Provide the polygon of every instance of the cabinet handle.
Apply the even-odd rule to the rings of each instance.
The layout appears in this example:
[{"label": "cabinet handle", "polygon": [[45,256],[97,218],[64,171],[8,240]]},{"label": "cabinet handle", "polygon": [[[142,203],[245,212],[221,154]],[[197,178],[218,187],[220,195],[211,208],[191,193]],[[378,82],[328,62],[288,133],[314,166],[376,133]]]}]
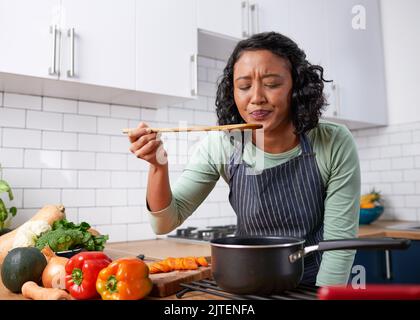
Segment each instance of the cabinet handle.
[{"label": "cabinet handle", "polygon": [[52,51],[51,64],[48,70],[49,75],[58,75],[58,73],[56,69],[56,58],[57,52],[56,48],[57,44],[57,32],[58,34],[57,26],[55,25],[51,26],[50,27],[50,33],[52,33],[52,39],[53,37],[52,46]]},{"label": "cabinet handle", "polygon": [[250,21],[251,27],[251,35],[253,35],[259,32],[259,19],[258,4],[251,4],[250,7],[250,17],[251,23]]},{"label": "cabinet handle", "polygon": [[70,68],[71,69],[67,70],[67,77],[72,78],[70,77],[74,77],[75,73],[74,72],[74,28],[70,28],[69,30],[68,28],[67,36],[70,37]]},{"label": "cabinet handle", "polygon": [[249,14],[248,2],[246,1],[242,1],[241,4],[242,22],[242,37],[245,38],[249,36],[249,18],[248,14]]},{"label": "cabinet handle", "polygon": [[197,73],[197,54],[195,53],[190,56],[191,74],[191,83],[192,81],[191,88],[191,94],[192,96],[196,96],[198,94],[197,85],[198,80]]},{"label": "cabinet handle", "polygon": [[392,278],[391,259],[390,256],[390,252],[389,250],[385,250],[385,264],[386,278],[387,280],[391,280]]}]

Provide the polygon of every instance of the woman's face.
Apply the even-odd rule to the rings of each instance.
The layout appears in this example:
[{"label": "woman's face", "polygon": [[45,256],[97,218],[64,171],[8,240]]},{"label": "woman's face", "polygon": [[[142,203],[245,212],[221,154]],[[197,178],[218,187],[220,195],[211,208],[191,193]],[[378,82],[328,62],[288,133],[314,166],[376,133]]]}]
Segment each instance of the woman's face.
[{"label": "woman's face", "polygon": [[290,66],[288,61],[274,54],[267,50],[260,50],[256,51],[244,51],[234,66],[233,78],[234,82],[234,99],[239,112],[246,123],[258,123],[263,124],[264,132],[273,131],[291,123],[291,112],[292,78]]}]

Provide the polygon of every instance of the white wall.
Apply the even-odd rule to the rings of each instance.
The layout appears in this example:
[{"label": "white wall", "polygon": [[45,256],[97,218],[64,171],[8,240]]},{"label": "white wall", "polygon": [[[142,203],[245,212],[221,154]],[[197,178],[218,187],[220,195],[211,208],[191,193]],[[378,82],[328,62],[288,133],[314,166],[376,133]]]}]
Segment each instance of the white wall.
[{"label": "white wall", "polygon": [[389,124],[407,123],[420,121],[420,103],[419,99],[420,87],[420,1],[416,0],[380,0],[381,9],[386,77],[388,105],[389,109]]},{"label": "white wall", "polygon": [[[105,234],[110,234],[110,242],[156,238],[149,225],[148,217],[145,211],[145,198],[148,164],[129,153],[127,137],[121,134],[121,128],[136,126],[140,120],[154,126],[166,127],[179,125],[179,121],[187,121],[188,125],[210,125],[216,123],[214,103],[215,95],[215,82],[225,63],[217,60],[199,57],[199,99],[182,104],[159,109],[121,106],[0,92],[0,163],[3,168],[0,173],[0,177],[8,181],[14,190],[15,200],[11,203],[6,201],[7,206],[15,205],[18,209],[18,214],[13,220],[12,226],[16,226],[31,218],[44,204],[57,204],[61,203],[65,206],[68,219],[75,222],[86,221]],[[221,180],[212,193],[185,224],[203,227],[211,225],[231,224],[237,221],[227,200],[229,187]],[[164,136],[163,141],[168,151],[171,171],[170,178],[173,183],[181,172],[186,162],[185,151],[173,147],[180,144],[174,136]],[[2,194],[3,201],[8,199]]]}]

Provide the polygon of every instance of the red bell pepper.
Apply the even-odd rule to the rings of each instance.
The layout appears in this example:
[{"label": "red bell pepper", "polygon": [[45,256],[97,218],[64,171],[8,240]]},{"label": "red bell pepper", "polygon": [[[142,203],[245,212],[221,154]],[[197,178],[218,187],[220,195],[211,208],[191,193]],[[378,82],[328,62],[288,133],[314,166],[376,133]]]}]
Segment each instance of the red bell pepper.
[{"label": "red bell pepper", "polygon": [[88,251],[86,252],[81,252],[70,258],[65,267],[66,277],[66,289],[74,298],[82,300],[94,298],[99,296],[96,290],[96,282],[99,271],[108,266],[112,261],[107,255],[100,251]]}]

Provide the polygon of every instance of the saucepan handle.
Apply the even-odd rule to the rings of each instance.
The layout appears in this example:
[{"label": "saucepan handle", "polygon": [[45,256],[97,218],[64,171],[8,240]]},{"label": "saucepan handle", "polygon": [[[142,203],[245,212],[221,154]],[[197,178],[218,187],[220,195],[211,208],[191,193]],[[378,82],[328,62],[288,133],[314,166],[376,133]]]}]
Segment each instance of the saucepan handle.
[{"label": "saucepan handle", "polygon": [[324,251],[344,249],[406,249],[411,245],[411,240],[407,239],[400,239],[384,238],[376,239],[378,238],[365,239],[350,239],[330,240],[319,242],[318,245],[317,251]]},{"label": "saucepan handle", "polygon": [[299,250],[291,254],[289,257],[290,262],[293,263],[310,253],[316,251],[327,251],[331,250],[352,249],[388,249],[386,250],[395,249],[407,249],[411,244],[411,240],[407,239],[379,238],[374,238],[366,239],[356,238],[354,239],[346,239],[330,240],[322,241],[315,245],[305,247],[303,250]]}]

